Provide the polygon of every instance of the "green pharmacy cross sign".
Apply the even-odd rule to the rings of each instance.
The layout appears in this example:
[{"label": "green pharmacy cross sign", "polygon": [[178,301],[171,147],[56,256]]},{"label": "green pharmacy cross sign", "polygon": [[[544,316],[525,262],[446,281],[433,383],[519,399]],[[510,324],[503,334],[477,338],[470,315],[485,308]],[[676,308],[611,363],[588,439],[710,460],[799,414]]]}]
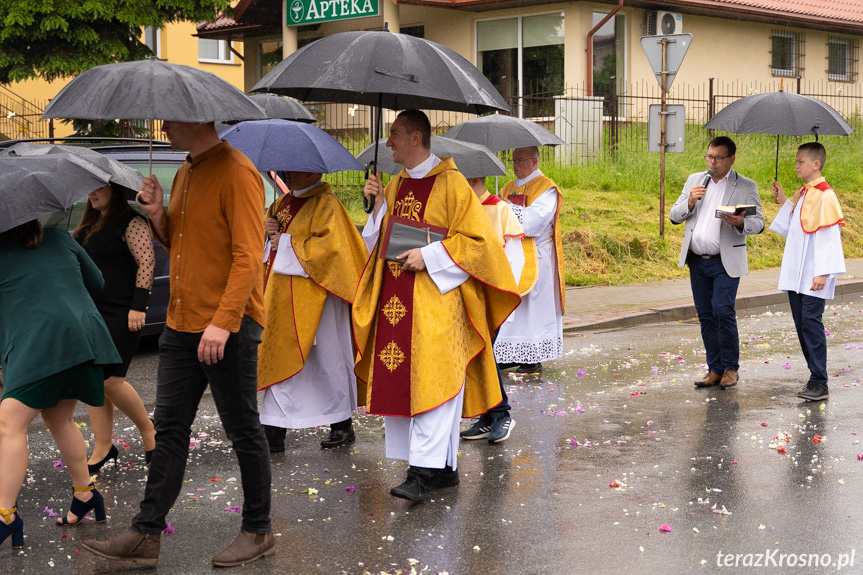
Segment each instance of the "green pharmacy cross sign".
[{"label": "green pharmacy cross sign", "polygon": [[371,16],[379,15],[379,0],[286,0],[287,8],[287,26],[294,26]]}]

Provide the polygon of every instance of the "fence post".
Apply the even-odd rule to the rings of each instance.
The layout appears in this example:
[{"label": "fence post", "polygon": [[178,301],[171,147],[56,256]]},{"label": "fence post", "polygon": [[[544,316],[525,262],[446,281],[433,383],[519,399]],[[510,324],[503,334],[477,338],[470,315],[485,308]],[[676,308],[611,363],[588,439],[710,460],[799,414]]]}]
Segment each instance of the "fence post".
[{"label": "fence post", "polygon": [[801,82],[802,78],[799,74],[796,78],[796,93],[799,94],[801,93]]},{"label": "fence post", "polygon": [[610,83],[608,99],[609,97],[610,134],[609,132],[610,139],[609,143],[612,156],[616,158],[616,154],[618,145],[618,127],[617,120],[618,116],[617,109],[616,76],[612,76],[608,79]]},{"label": "fence post", "polygon": [[[715,113],[714,92],[714,78],[709,78],[708,91],[708,121],[713,117]],[[708,132],[708,139],[712,139],[714,136],[714,130],[710,129]]]}]

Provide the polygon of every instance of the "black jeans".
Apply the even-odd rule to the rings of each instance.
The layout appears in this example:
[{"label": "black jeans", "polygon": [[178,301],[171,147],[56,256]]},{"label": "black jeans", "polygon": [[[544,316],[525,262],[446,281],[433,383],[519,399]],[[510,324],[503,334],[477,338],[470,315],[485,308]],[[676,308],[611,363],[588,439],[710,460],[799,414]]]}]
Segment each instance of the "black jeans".
[{"label": "black jeans", "polygon": [[[480,419],[485,423],[492,423],[496,420],[502,418],[507,417],[511,408],[508,401],[508,397],[504,387],[500,370],[496,365],[496,371],[502,397],[502,401],[488,412],[482,415]],[[499,331],[494,333],[492,340],[492,349],[495,342]]]},{"label": "black jeans", "polygon": [[191,428],[202,396],[208,384],[228,439],[232,442],[239,463],[244,497],[242,513],[242,530],[263,535],[270,532],[271,478],[270,461],[267,441],[260,423],[257,407],[257,349],[263,328],[248,316],[244,316],[239,332],[228,336],[222,361],[209,365],[198,361],[197,350],[202,334],[178,332],[166,327],[159,341],[159,357],[155,420],[157,442],[140,511],[132,522],[133,529],[144,534],[160,533],[166,526],[166,517],[181,491],[189,449]]},{"label": "black jeans", "polygon": [[694,303],[700,323],[702,337],[706,352],[706,361],[710,371],[721,376],[725,370],[739,370],[739,340],[736,320],[735,301],[740,279],[731,278],[726,272],[720,258],[705,260],[690,252],[687,261],[690,271],[690,280]]},{"label": "black jeans", "polygon": [[826,365],[827,359],[827,351],[826,336],[822,319],[825,306],[825,299],[795,292],[787,291],[788,297],[793,319],[803,354],[810,372],[809,382],[816,382],[827,386],[828,378]]}]

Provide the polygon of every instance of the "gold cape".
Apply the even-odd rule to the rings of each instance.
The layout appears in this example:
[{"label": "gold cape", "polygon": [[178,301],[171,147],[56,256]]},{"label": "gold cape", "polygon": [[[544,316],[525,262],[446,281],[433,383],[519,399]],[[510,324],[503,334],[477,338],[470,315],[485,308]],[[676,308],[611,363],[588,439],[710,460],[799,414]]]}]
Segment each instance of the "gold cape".
[{"label": "gold cape", "polygon": [[533,288],[537,279],[538,263],[535,242],[531,241],[525,241],[524,231],[516,216],[506,203],[492,195],[487,190],[479,199],[483,208],[490,220],[499,240],[504,244],[509,238],[520,238],[525,259],[525,263],[518,284],[518,293],[523,297]]},{"label": "gold cape", "polygon": [[[520,303],[513,275],[500,243],[475,194],[450,158],[441,158],[442,162],[426,176],[436,177],[424,215],[425,223],[448,228],[448,234],[442,244],[454,262],[471,276],[460,286],[442,295],[426,270],[416,273],[413,304],[413,323],[411,327],[410,416],[434,409],[457,395],[464,381],[465,392],[462,416],[472,417],[486,412],[502,401],[491,340],[493,333]],[[359,354],[355,372],[359,379],[368,384],[368,413],[376,413],[371,399],[375,368],[385,369],[374,353],[376,326],[384,273],[391,273],[386,262],[379,258],[380,247],[401,181],[410,177],[403,169],[384,189],[388,212],[380,227],[381,235],[360,280],[353,306],[354,333]]]},{"label": "gold cape", "polygon": [[793,199],[795,210],[801,194],[805,188],[806,192],[800,207],[801,223],[803,231],[808,234],[813,233],[820,229],[836,225],[844,226],[845,222],[842,210],[835,192],[827,183],[824,177],[820,177],[799,188]]},{"label": "gold cape", "polygon": [[[562,310],[565,305],[565,280],[564,255],[562,241],[562,234],[559,216],[563,201],[563,197],[559,187],[549,178],[544,175],[539,175],[521,187],[517,187],[515,179],[506,184],[501,191],[501,197],[505,199],[511,194],[524,194],[527,198],[526,206],[530,206],[540,195],[551,187],[555,187],[557,194],[557,205],[553,224],[555,249],[558,271],[558,286]],[[525,243],[535,243],[535,238],[526,236]]]},{"label": "gold cape", "polygon": [[[320,319],[328,293],[352,304],[356,287],[368,256],[365,244],[349,215],[328,184],[323,184],[301,196],[308,199],[290,224],[291,243],[297,258],[309,277],[290,276],[271,273],[263,296],[266,313],[266,324],[259,349],[258,374],[258,391],[295,376],[302,368],[314,342]],[[271,205],[266,214],[267,219],[278,212],[289,195],[285,194]]]}]

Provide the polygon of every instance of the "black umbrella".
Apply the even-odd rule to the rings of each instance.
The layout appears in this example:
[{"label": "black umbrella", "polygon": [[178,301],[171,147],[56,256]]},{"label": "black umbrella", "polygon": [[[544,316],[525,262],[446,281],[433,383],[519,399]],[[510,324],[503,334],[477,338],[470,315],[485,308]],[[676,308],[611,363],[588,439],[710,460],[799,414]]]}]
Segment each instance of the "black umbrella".
[{"label": "black umbrella", "polygon": [[[129,172],[135,172],[140,187],[140,175],[133,169],[113,161],[98,166],[86,158],[88,154],[62,146],[44,145],[44,153],[40,154],[37,146],[32,144],[25,148],[5,150],[0,157],[0,204],[3,208],[0,212],[0,233],[46,214],[67,209],[90,192],[113,182],[121,182],[135,186],[135,176]],[[101,155],[92,150],[90,154]]]},{"label": "black umbrella", "polygon": [[[325,37],[302,48],[278,64],[252,88],[252,92],[273,92],[306,101],[337,102],[353,103],[377,107],[373,141],[380,139],[381,108],[399,110],[416,108],[450,110],[479,114],[495,110],[510,111],[509,107],[494,87],[473,64],[449,48],[427,40],[383,30],[345,32]],[[364,207],[368,213],[372,208],[364,199]],[[377,159],[368,168],[374,170]]]},{"label": "black umbrella", "polygon": [[775,179],[778,178],[779,135],[790,135],[795,136],[814,135],[817,141],[818,135],[850,135],[855,131],[835,109],[818,99],[779,90],[778,91],[744,97],[726,106],[705,124],[702,128],[721,130],[737,134],[741,133],[754,134],[777,134]]},{"label": "black umbrella", "polygon": [[[238,89],[212,73],[187,66],[172,64],[153,58],[103,65],[88,69],[66,85],[46,107],[42,119],[54,118],[96,120],[124,119],[129,120],[139,119],[151,121],[155,119],[184,122],[212,122],[230,120],[265,119],[264,111]],[[152,146],[152,123],[149,140]]]}]

